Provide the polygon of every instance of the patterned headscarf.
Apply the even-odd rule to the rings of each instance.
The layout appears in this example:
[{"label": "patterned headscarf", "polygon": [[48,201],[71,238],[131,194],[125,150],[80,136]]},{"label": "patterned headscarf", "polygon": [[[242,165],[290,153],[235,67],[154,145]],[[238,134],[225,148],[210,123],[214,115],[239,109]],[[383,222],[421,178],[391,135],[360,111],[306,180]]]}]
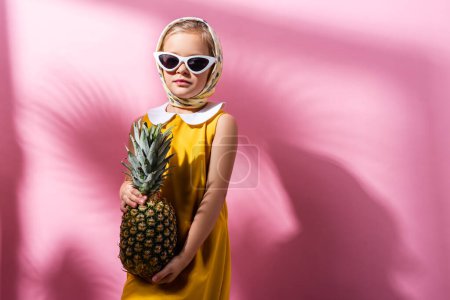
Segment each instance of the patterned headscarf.
[{"label": "patterned headscarf", "polygon": [[207,102],[209,97],[214,93],[216,85],[221,75],[223,63],[222,50],[219,39],[212,27],[203,19],[196,17],[183,17],[174,20],[167,25],[162,32],[156,47],[156,51],[161,51],[161,47],[168,30],[178,23],[187,20],[194,20],[203,22],[208,28],[210,34],[211,34],[214,44],[213,55],[217,60],[213,66],[209,77],[204,87],[199,94],[190,98],[182,98],[178,97],[172,93],[164,81],[163,70],[156,62],[158,72],[169,101],[174,106],[184,108],[196,108],[204,106]]}]

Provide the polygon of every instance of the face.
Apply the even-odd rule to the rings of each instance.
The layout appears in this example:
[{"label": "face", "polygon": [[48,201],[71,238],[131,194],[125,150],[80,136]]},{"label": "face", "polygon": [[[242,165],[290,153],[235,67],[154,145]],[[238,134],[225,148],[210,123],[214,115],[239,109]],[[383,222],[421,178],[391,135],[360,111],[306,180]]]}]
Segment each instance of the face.
[{"label": "face", "polygon": [[[178,68],[170,72],[163,70],[164,79],[169,90],[175,95],[181,98],[190,98],[199,94],[206,84],[209,75],[212,71],[214,65],[204,72],[199,74],[194,74],[190,72],[185,65],[185,63],[181,63]],[[166,37],[164,43],[162,51],[174,53],[181,56],[202,55],[210,55],[209,53],[207,44],[203,42],[200,33],[195,33],[177,32]],[[174,81],[179,79],[186,80],[189,84],[181,84]]]}]

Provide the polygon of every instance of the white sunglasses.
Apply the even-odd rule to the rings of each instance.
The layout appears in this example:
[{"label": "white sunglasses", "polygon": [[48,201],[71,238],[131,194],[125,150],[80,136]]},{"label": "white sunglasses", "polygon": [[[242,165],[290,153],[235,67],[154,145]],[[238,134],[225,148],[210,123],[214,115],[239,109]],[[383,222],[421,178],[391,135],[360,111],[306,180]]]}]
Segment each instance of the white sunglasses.
[{"label": "white sunglasses", "polygon": [[180,56],[170,52],[159,52],[154,52],[154,56],[158,65],[162,68],[167,71],[172,71],[176,69],[183,61],[189,70],[189,71],[195,74],[199,74],[202,73],[212,66],[216,61],[215,57],[203,55],[195,55],[186,57]]}]

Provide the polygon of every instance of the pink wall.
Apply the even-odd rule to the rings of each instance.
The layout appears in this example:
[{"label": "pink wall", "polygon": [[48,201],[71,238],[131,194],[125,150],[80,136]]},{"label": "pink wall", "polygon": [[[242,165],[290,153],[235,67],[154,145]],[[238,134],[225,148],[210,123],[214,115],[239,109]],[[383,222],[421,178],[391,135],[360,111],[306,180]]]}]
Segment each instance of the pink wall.
[{"label": "pink wall", "polygon": [[162,27],[174,18],[193,15],[207,19],[217,31],[224,47],[224,74],[212,101],[227,101],[226,109],[238,119],[242,140],[228,196],[230,234],[232,241],[232,299],[318,299],[388,299],[449,300],[450,200],[449,122],[450,37],[449,2],[445,0],[419,1],[372,1],[371,5],[357,1],[228,1],[169,1],[119,0],[112,1],[0,0],[0,124],[2,129],[1,162],[1,299],[73,299],[100,300],[119,299],[125,277],[117,257],[120,217],[118,191],[122,178],[120,160],[124,158],[127,133],[131,120],[148,108],[166,101],[151,55]]}]

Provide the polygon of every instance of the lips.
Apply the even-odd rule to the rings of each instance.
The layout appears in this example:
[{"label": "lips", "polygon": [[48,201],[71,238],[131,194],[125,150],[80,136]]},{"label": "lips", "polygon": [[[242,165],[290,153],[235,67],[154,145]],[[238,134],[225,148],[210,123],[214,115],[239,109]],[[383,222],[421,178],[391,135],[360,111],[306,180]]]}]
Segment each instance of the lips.
[{"label": "lips", "polygon": [[176,83],[185,83],[190,84],[190,82],[185,80],[179,79],[173,81]]}]

